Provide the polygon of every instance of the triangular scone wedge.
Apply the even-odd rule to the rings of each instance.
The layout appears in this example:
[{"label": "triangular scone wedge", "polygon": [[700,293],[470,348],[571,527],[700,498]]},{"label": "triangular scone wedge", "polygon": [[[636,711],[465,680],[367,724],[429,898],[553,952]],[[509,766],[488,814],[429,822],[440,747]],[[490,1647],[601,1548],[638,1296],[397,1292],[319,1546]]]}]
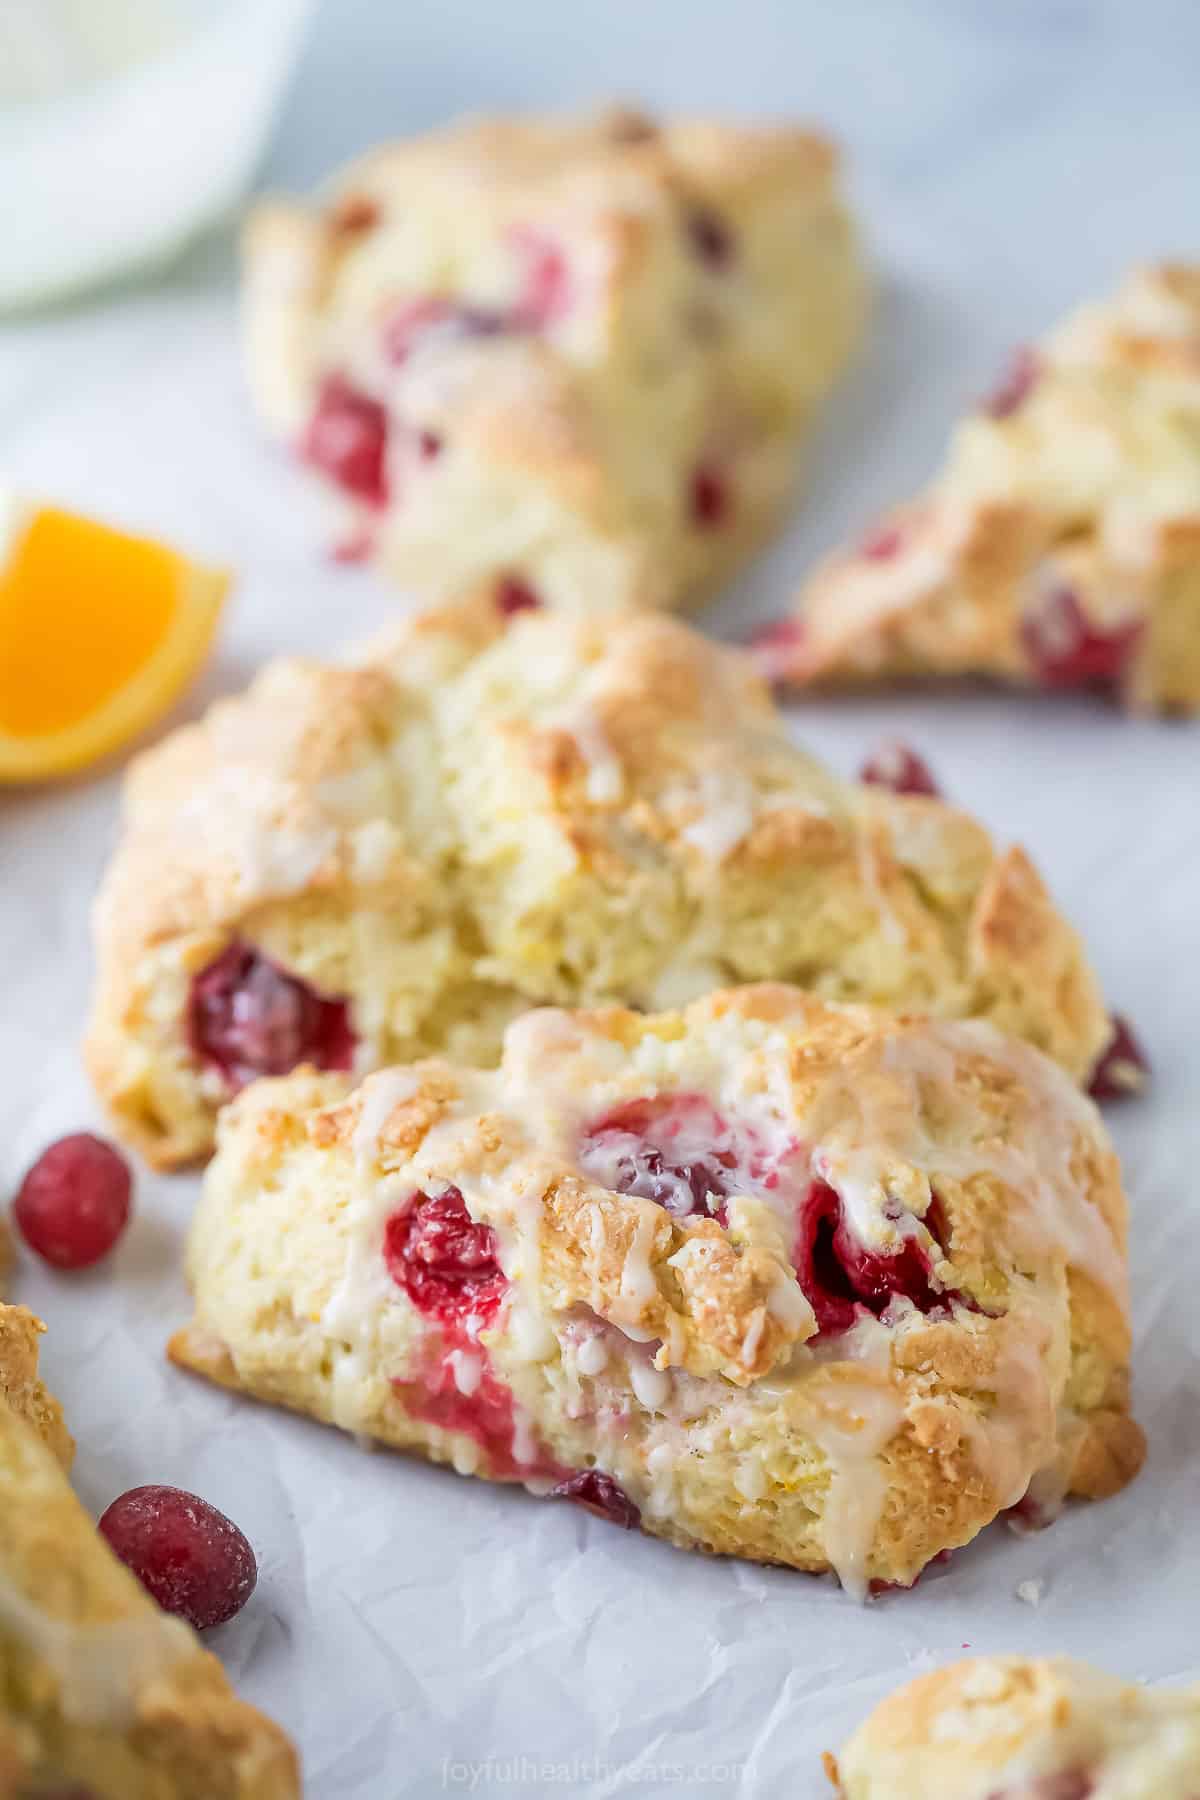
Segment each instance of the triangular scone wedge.
[{"label": "triangular scone wedge", "polygon": [[1200,266],[1167,265],[1135,272],[1110,302],[1085,306],[1036,348],[1021,352],[1001,389],[956,430],[941,474],[921,497],[887,516],[857,544],[820,565],[801,592],[796,617],[764,632],[758,642],[763,666],[774,679],[799,684],[977,673],[1050,689],[1093,685],[1114,691],[1131,708],[1186,713],[1200,709]]},{"label": "triangular scone wedge", "polygon": [[1065,1657],[992,1656],[967,1659],[917,1678],[881,1702],[836,1759],[826,1757],[826,1768],[842,1800],[1023,1800],[1116,1800],[1193,1800],[1200,1763],[1200,1686],[1154,1688],[1121,1679]]},{"label": "triangular scone wedge", "polygon": [[969,1540],[1003,1510],[1020,1504],[1048,1519],[1067,1493],[1107,1496],[1141,1466],[1143,1436],[1129,1414],[1125,1206],[1117,1163],[1094,1107],[1046,1057],[980,1022],[938,1023],[825,1004],[779,984],[712,995],[680,1013],[535,1011],[509,1027],[500,1069],[480,1072],[439,1060],[377,1073],[349,1094],[346,1079],[308,1071],[251,1085],[225,1113],[188,1249],[196,1317],[171,1343],[173,1359],[223,1384],[472,1473],[556,1492],[681,1545],[837,1574],[858,1594],[874,1581],[910,1584],[933,1557]]},{"label": "triangular scone wedge", "polygon": [[748,659],[659,614],[628,614],[604,622],[531,612],[507,624],[487,592],[462,606],[407,623],[353,668],[287,660],[134,763],[125,792],[125,831],[95,911],[100,974],[87,1050],[92,1074],[120,1132],[161,1165],[208,1153],[217,1109],[252,1074],[279,1074],[302,1061],[358,1071],[443,1050],[472,1061],[494,1060],[505,1022],[537,1003],[671,1005],[737,981],[791,978],[829,997],[988,1017],[1084,1076],[1109,1035],[1099,992],[1080,945],[1021,850],[998,851],[974,821],[940,803],[841,782],[796,748]]},{"label": "triangular scone wedge", "polygon": [[342,552],[367,557],[406,588],[439,597],[501,573],[518,593],[575,613],[691,598],[745,558],[776,521],[795,484],[798,443],[862,331],[865,281],[830,144],[798,128],[655,119],[621,110],[574,118],[477,118],[372,151],[341,172],[315,205],[273,201],[254,209],[245,236],[244,316],[249,384],[264,424],[308,464],[337,508]]},{"label": "triangular scone wedge", "polygon": [[72,1448],[58,1406],[37,1378],[37,1338],[43,1326],[25,1308],[0,1306],[0,1797],[85,1793],[95,1800],[297,1800],[301,1786],[295,1752],[277,1726],[235,1696],[216,1658],[204,1651],[188,1626],[163,1614],[111,1552],[78,1502],[63,1473]]}]

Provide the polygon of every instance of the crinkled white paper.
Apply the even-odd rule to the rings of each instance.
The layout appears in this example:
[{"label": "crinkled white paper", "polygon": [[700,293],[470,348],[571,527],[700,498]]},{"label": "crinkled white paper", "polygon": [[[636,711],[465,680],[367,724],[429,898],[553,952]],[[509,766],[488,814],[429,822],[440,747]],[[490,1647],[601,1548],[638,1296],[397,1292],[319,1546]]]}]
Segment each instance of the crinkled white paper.
[{"label": "crinkled white paper", "polygon": [[[311,1794],[341,1800],[398,1800],[447,1792],[610,1795],[634,1790],[813,1799],[825,1791],[817,1763],[891,1686],[965,1650],[1073,1651],[1151,1681],[1200,1673],[1194,1613],[1200,1575],[1200,863],[1200,727],[1126,720],[1088,702],[962,693],[827,702],[796,710],[797,730],[834,765],[850,770],[880,738],[899,733],[921,749],[951,795],[1032,851],[1088,940],[1113,1002],[1133,1017],[1156,1062],[1152,1096],[1111,1115],[1132,1193],[1137,1409],[1151,1441],[1147,1470],[1128,1492],[1023,1540],[998,1527],[909,1592],[857,1608],[829,1582],[684,1554],[578,1513],[382,1453],[367,1454],[335,1432],[233,1399],[167,1367],[162,1345],[188,1311],[178,1266],[196,1180],[138,1175],[136,1220],[112,1265],[81,1277],[51,1276],[23,1258],[14,1291],[49,1320],[43,1361],[79,1439],[76,1484],[94,1511],[133,1483],[171,1481],[198,1490],[238,1520],[258,1549],[262,1579],[246,1613],[211,1639],[243,1693],[277,1716],[302,1743]],[[954,405],[987,384],[995,354],[1136,254],[1169,244],[1172,215],[1195,251],[1195,115],[1139,108],[1135,135],[1090,101],[1093,210],[1064,171],[1058,112],[1043,95],[1038,155],[1008,113],[970,138],[975,109],[946,78],[927,121],[941,147],[901,148],[895,95],[868,166],[868,212],[887,264],[873,351],[816,445],[813,492],[794,534],[710,619],[731,636],[772,612],[807,561],[927,468]],[[367,574],[326,564],[294,470],[256,440],[236,371],[231,270],[217,252],[155,290],[8,327],[0,337],[0,466],[18,485],[164,532],[239,569],[239,584],[217,656],[179,716],[240,683],[273,650],[330,647],[379,623],[395,603]],[[116,826],[118,779],[110,772],[42,793],[0,794],[0,1185],[6,1193],[47,1140],[98,1121],[75,1051],[90,986],[87,908]],[[1123,178],[1135,141],[1161,151],[1162,183]],[[853,113],[846,71],[825,110]],[[998,68],[1032,70],[1031,46]],[[796,100],[820,109],[820,85]]]}]

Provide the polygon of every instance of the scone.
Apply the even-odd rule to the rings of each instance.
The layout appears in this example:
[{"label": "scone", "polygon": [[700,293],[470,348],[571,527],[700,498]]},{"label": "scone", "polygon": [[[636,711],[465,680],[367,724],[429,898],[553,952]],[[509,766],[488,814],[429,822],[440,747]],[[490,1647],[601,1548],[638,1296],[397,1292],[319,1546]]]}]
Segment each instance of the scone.
[{"label": "scone", "polygon": [[844,1800],[1009,1800],[1195,1800],[1200,1780],[1200,1688],[1146,1689],[1066,1658],[1038,1659],[1009,1656],[970,1659],[919,1678],[884,1700],[854,1736],[836,1763],[827,1757],[827,1769]]},{"label": "scone", "polygon": [[1080,946],[1021,850],[998,853],[981,827],[941,803],[839,782],[796,748],[748,660],[659,613],[589,621],[531,612],[505,624],[490,592],[406,625],[353,668],[287,660],[134,763],[127,785],[124,837],[101,889],[96,916],[99,974],[87,1059],[118,1131],[163,1166],[209,1152],[216,1109],[253,1075],[284,1073],[301,1062],[358,1071],[439,1051],[471,1061],[494,1061],[507,1020],[532,1004],[670,1006],[736,982],[787,978],[828,997],[983,1016],[1032,1040],[1082,1077],[1109,1036],[1102,1004]]},{"label": "scone", "polygon": [[297,1800],[301,1787],[295,1753],[280,1729],[233,1694],[219,1664],[184,1623],[161,1613],[131,1574],[113,1556],[75,1498],[64,1473],[72,1448],[58,1407],[37,1378],[38,1321],[25,1309],[0,1305],[0,1800],[85,1796],[90,1800]]},{"label": "scone", "polygon": [[437,597],[501,572],[515,598],[579,611],[624,604],[672,603],[731,568],[762,537],[793,488],[798,445],[817,401],[846,360],[862,326],[863,282],[829,144],[802,130],[654,120],[620,111],[578,120],[478,119],[376,150],[345,170],[315,207],[271,201],[252,214],[245,240],[245,331],[251,390],[264,425],[308,463],[337,502],[339,551],[370,556],[394,579]]},{"label": "scone", "polygon": [[924,1566],[1027,1498],[1048,1518],[1067,1493],[1107,1496],[1137,1471],[1144,1442],[1129,1414],[1125,1212],[1118,1167],[1094,1107],[1046,1057],[978,1021],[939,1023],[826,1004],[780,984],[710,995],[681,1013],[533,1011],[509,1027],[499,1070],[477,1071],[442,1060],[378,1072],[349,1094],[347,1079],[308,1071],[251,1085],[226,1112],[188,1247],[196,1316],[171,1344],[173,1359],[223,1384],[472,1473],[568,1498],[680,1545],[836,1574],[858,1595],[872,1582],[911,1584]]},{"label": "scone", "polygon": [[908,675],[978,673],[1047,688],[1096,687],[1112,691],[1133,709],[1190,712],[1200,707],[1200,266],[1169,265],[1135,272],[1111,301],[1083,307],[1037,348],[1023,351],[992,398],[958,427],[941,474],[921,497],[884,518],[858,543],[818,568],[802,593],[796,618],[766,632],[759,643],[764,665],[775,677],[796,683],[867,680]]}]

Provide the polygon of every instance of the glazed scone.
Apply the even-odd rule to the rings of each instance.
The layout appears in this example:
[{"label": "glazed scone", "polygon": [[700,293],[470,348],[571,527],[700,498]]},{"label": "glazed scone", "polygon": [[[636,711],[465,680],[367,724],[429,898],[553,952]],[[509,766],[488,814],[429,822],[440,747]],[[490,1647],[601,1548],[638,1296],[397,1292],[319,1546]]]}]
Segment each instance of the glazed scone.
[{"label": "glazed scone", "polygon": [[219,1664],[182,1622],[162,1614],[132,1575],[116,1560],[78,1503],[63,1473],[72,1451],[58,1407],[37,1379],[37,1337],[42,1327],[25,1309],[0,1306],[0,1800],[28,1800],[61,1794],[100,1800],[298,1800],[301,1785],[294,1751],[279,1728],[234,1695]]},{"label": "glazed scone", "polygon": [[924,1566],[1027,1497],[1048,1515],[1068,1492],[1098,1497],[1119,1489],[1141,1465],[1142,1435],[1129,1414],[1124,1202],[1117,1163],[1093,1105],[1048,1058],[977,1021],[941,1023],[828,1005],[778,983],[706,997],[681,1013],[532,1011],[509,1027],[500,1068],[482,1072],[440,1060],[378,1072],[349,1094],[347,1078],[307,1071],[251,1085],[225,1113],[188,1247],[195,1320],[172,1341],[173,1358],[223,1384],[471,1473],[559,1492],[680,1545],[836,1574],[859,1595],[873,1582],[911,1584]]},{"label": "glazed scone", "polygon": [[970,1659],[919,1678],[885,1700],[856,1733],[836,1763],[827,1758],[827,1769],[844,1800],[1020,1800],[1195,1800],[1200,1779],[1200,1688],[1146,1689],[1066,1658],[1038,1659],[1008,1656]]},{"label": "glazed scone", "polygon": [[1186,713],[1200,708],[1200,266],[1167,265],[1135,272],[1111,301],[1085,306],[1035,349],[1022,351],[1003,386],[956,430],[942,473],[920,498],[883,519],[859,544],[819,567],[801,594],[797,617],[760,639],[763,663],[775,677],[796,683],[869,680],[909,675],[978,673],[1047,688],[1098,686],[1114,691],[1131,708]]},{"label": "glazed scone", "polygon": [[861,330],[864,283],[829,144],[802,130],[653,120],[622,110],[579,120],[476,119],[373,151],[343,172],[316,207],[269,201],[251,216],[245,237],[245,332],[251,389],[264,425],[305,459],[335,498],[341,552],[372,557],[388,575],[436,598],[501,572],[519,595],[575,611],[676,601],[718,578],[760,540],[793,489],[798,445],[816,403],[846,360]]},{"label": "glazed scone", "polygon": [[120,1133],[164,1166],[210,1151],[216,1110],[244,1080],[309,1062],[358,1071],[439,1051],[471,1061],[494,1061],[506,1022],[530,1004],[670,1006],[736,982],[787,978],[828,997],[987,1017],[1084,1075],[1109,1035],[1103,1007],[1081,948],[1021,850],[997,852],[981,827],[946,805],[838,781],[795,747],[748,659],[657,613],[580,621],[542,611],[506,623],[488,595],[405,624],[354,668],[287,660],[134,763],[126,789],[124,837],[97,900],[98,985],[87,1050],[91,1073]]}]

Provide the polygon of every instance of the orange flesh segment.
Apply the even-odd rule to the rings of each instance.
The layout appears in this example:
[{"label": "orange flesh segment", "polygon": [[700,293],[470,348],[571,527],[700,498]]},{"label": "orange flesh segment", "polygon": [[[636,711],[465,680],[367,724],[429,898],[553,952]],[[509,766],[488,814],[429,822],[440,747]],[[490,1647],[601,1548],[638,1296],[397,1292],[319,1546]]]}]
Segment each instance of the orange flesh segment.
[{"label": "orange flesh segment", "polygon": [[25,739],[58,732],[93,713],[152,657],[167,633],[186,577],[186,566],[177,554],[159,545],[53,508],[42,508],[30,519],[0,576],[0,731]]}]

